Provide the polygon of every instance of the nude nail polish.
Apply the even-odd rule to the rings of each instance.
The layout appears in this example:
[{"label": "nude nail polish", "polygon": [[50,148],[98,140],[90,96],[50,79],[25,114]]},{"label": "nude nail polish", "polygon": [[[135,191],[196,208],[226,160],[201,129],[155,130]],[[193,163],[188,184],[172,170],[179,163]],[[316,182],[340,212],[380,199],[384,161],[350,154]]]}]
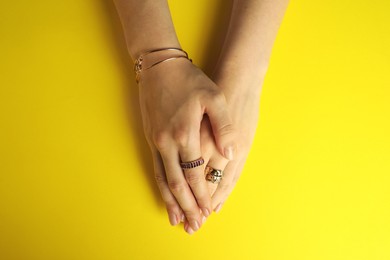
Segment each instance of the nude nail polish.
[{"label": "nude nail polish", "polygon": [[213,210],[217,213],[219,213],[223,205],[223,203],[222,203],[218,204],[218,206]]},{"label": "nude nail polish", "polygon": [[191,235],[195,232],[194,231],[189,225],[188,228],[186,230],[187,233]]},{"label": "nude nail polish", "polygon": [[224,154],[227,159],[232,160],[234,159],[234,152],[233,147],[230,146],[230,147],[225,148],[224,150]]},{"label": "nude nail polish", "polygon": [[197,221],[193,221],[192,220],[191,225],[190,227],[195,231],[197,231],[200,227],[198,222]]},{"label": "nude nail polish", "polygon": [[206,208],[202,208],[202,214],[206,217],[208,217],[210,214],[209,210]]},{"label": "nude nail polish", "polygon": [[177,225],[178,223],[177,216],[173,213],[168,213],[169,217],[170,224],[173,226]]}]

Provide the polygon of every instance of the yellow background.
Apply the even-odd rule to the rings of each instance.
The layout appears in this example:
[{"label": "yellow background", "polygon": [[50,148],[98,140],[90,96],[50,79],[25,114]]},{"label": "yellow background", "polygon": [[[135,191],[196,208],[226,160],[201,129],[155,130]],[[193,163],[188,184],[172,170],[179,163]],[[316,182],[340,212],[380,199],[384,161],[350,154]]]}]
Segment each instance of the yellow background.
[{"label": "yellow background", "polygon": [[[85,0],[45,1],[1,1],[0,17],[0,259],[216,259],[319,260],[324,259],[379,260],[390,259],[390,15],[390,2],[385,0],[365,0],[291,1],[274,47],[271,63],[262,94],[260,126],[242,177],[220,214],[214,214],[200,231],[191,237],[179,227],[171,227],[153,178],[150,155],[142,131],[132,65],[126,50],[118,18],[112,3],[107,0]],[[181,43],[198,65],[208,70],[214,62],[229,11],[229,0],[170,0],[172,14]]]}]

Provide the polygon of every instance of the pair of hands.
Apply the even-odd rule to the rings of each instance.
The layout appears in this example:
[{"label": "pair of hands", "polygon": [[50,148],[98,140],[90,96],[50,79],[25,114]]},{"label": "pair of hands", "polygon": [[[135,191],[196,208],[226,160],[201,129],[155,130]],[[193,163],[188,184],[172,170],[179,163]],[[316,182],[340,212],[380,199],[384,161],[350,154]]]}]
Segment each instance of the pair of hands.
[{"label": "pair of hands", "polygon": [[[184,222],[185,231],[190,234],[198,230],[214,209],[217,213],[233,189],[239,177],[249,151],[255,132],[258,118],[259,98],[258,87],[246,86],[238,86],[239,78],[229,75],[221,76],[215,79],[215,83],[210,79],[199,69],[186,59],[178,59],[157,66],[142,73],[140,83],[140,102],[145,135],[153,155],[155,177],[168,212],[170,223],[174,225]],[[222,181],[218,184],[207,182],[204,177],[204,169],[206,165],[224,171]],[[202,156],[205,161],[204,165],[183,171],[180,166],[180,162],[186,162],[195,160]]]}]

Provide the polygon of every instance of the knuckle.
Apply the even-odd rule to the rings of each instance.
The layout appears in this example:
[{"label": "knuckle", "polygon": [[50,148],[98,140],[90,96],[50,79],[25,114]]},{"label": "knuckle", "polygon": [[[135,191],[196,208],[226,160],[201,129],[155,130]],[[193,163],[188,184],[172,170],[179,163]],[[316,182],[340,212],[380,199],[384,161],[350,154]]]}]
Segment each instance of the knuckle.
[{"label": "knuckle", "polygon": [[192,186],[197,185],[201,183],[203,179],[201,177],[197,172],[193,171],[186,171],[186,175],[185,173],[186,179],[187,181],[190,186]]},{"label": "knuckle", "polygon": [[224,136],[232,134],[235,132],[235,128],[234,128],[233,124],[229,123],[227,124],[226,124],[222,126],[218,129],[218,132],[220,136]]},{"label": "knuckle", "polygon": [[189,145],[190,139],[189,131],[187,129],[181,128],[177,130],[176,130],[174,134],[174,139],[179,146],[182,147],[187,147]]},{"label": "knuckle", "polygon": [[183,209],[183,212],[188,220],[196,220],[198,216],[199,215],[195,212],[197,211],[187,209]]},{"label": "knuckle", "polygon": [[224,96],[222,90],[221,90],[216,86],[205,86],[205,87],[201,89],[197,92],[198,98],[198,99],[203,100],[207,102],[217,102],[222,101],[224,100]]},{"label": "knuckle", "polygon": [[166,207],[168,211],[171,210],[169,211],[176,212],[180,212],[180,208],[179,207],[175,201],[171,201],[167,200],[169,201],[165,201]]},{"label": "knuckle", "polygon": [[211,94],[211,99],[213,103],[220,104],[226,103],[226,100],[224,95],[222,91],[218,89],[215,89]]},{"label": "knuckle", "polygon": [[181,181],[173,180],[171,181],[169,181],[168,184],[169,189],[173,192],[171,193],[178,194],[182,194],[184,191],[185,187],[185,183]]},{"label": "knuckle", "polygon": [[166,183],[166,177],[162,174],[156,173],[155,175],[155,179],[157,183],[158,184],[162,184]]},{"label": "knuckle", "polygon": [[169,135],[167,131],[157,131],[152,134],[152,138],[153,142],[159,150],[163,149],[168,146],[169,140]]}]

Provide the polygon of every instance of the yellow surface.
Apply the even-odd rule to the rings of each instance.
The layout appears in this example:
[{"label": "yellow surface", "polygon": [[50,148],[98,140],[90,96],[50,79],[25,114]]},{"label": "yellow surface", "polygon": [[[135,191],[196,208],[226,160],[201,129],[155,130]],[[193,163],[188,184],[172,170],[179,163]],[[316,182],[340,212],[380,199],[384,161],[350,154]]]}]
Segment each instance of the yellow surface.
[{"label": "yellow surface", "polygon": [[[262,97],[260,126],[242,177],[233,193],[219,215],[213,214],[200,232],[190,237],[178,227],[170,226],[153,178],[150,155],[143,137],[137,100],[137,90],[115,9],[110,1],[83,0],[45,1],[2,1],[0,14],[0,259],[197,259],[338,260],[384,260],[390,258],[390,2],[383,0],[364,1],[360,0],[298,1],[291,2],[276,42]],[[170,0],[174,21],[182,44],[200,67],[207,68],[213,61],[206,58],[216,50],[229,7],[224,0]]]}]

